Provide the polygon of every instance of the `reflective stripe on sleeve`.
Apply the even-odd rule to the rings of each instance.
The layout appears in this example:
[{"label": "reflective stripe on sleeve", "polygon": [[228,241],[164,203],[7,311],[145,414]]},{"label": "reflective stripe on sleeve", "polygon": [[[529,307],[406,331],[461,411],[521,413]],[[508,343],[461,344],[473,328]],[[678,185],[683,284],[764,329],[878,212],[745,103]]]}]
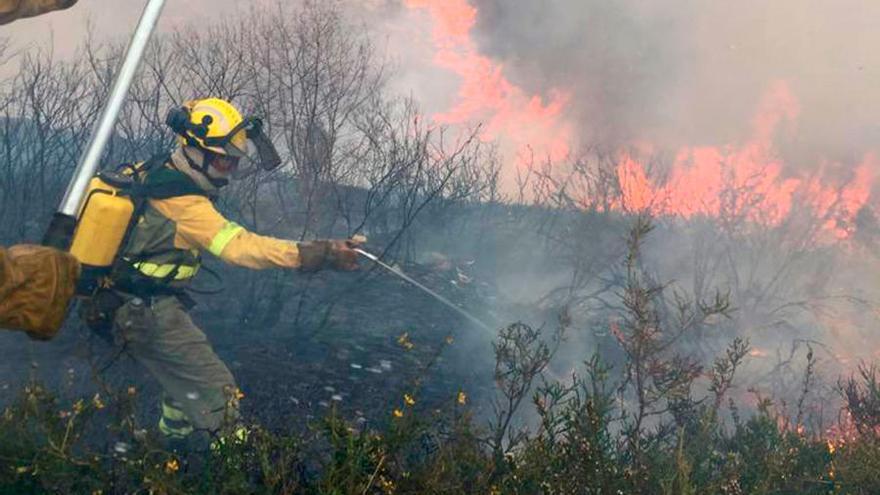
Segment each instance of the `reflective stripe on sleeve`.
[{"label": "reflective stripe on sleeve", "polygon": [[214,236],[208,249],[215,256],[219,257],[225,248],[239,232],[243,231],[245,229],[234,222],[227,222],[221,230]]}]

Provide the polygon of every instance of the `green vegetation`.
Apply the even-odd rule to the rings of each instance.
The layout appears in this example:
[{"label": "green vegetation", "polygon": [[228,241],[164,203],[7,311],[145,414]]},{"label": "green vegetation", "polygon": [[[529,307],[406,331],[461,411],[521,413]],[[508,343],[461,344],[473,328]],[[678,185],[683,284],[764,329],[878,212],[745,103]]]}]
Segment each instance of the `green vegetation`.
[{"label": "green vegetation", "polygon": [[[748,342],[736,338],[708,369],[675,351],[674,341],[697,328],[723,318],[732,310],[725,294],[717,294],[709,301],[691,301],[679,293],[669,298],[663,285],[653,282],[641,267],[642,240],[652,230],[649,221],[638,218],[627,239],[628,253],[623,262],[625,283],[620,295],[623,309],[612,329],[627,360],[613,367],[596,354],[565,380],[549,378],[548,367],[572,323],[564,312],[555,331],[547,332],[518,323],[502,328],[494,345],[496,393],[488,419],[475,417],[469,398],[462,392],[429,407],[406,393],[388,414],[385,425],[364,428],[333,409],[306,431],[271,432],[253,425],[245,438],[220,431],[202,447],[183,454],[162,446],[155,433],[140,428],[134,415],[139,391],[130,388],[73,401],[59,399],[38,384],[29,385],[0,418],[0,493],[235,493],[396,494],[436,493],[533,494],[864,494],[880,492],[880,387],[876,369],[868,367],[838,385],[846,419],[832,431],[812,431],[803,423],[802,400],[794,417],[755,390],[756,411],[741,412],[728,395],[736,385],[736,374],[749,352]],[[803,383],[806,398],[813,367],[808,364]]]}]

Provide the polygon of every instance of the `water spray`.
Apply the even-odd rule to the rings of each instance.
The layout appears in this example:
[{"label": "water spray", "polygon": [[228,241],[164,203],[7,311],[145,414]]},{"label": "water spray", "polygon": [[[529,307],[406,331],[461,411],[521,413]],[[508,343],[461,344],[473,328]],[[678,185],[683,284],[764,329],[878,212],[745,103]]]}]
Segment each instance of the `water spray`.
[{"label": "water spray", "polygon": [[358,247],[354,247],[354,251],[370,260],[387,271],[402,279],[423,291],[475,324],[494,335],[495,332],[491,327],[475,316],[460,308],[444,297],[405,274],[399,268],[393,267],[383,262],[376,256]]}]

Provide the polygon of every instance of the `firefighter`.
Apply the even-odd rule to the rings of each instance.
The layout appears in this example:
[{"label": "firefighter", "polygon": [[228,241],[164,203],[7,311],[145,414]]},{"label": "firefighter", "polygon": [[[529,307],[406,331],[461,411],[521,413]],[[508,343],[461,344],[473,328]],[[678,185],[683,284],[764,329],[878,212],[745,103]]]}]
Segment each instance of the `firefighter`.
[{"label": "firefighter", "polygon": [[229,263],[254,269],[279,268],[314,270],[326,268],[348,271],[357,269],[357,255],[351,240],[324,240],[297,242],[258,235],[227,219],[217,211],[212,201],[248,153],[248,139],[265,148],[267,142],[258,119],[245,119],[231,103],[216,97],[192,101],[170,112],[167,122],[179,137],[179,144],[171,154],[131,166],[131,173],[148,197],[136,212],[132,229],[112,276],[111,289],[102,291],[97,301],[111,299],[113,338],[158,380],[163,390],[159,431],[172,443],[186,439],[195,431],[215,432],[227,421],[238,419],[236,380],[188,313],[193,303],[184,290],[199,270],[201,255],[205,251]]}]

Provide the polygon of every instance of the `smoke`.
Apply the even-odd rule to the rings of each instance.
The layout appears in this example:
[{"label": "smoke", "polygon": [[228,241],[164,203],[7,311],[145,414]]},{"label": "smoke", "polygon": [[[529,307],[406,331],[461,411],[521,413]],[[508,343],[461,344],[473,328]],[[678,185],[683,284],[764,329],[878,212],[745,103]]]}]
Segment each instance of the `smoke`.
[{"label": "smoke", "polygon": [[796,131],[777,143],[789,163],[812,165],[824,158],[835,161],[856,161],[877,144],[880,133],[876,117],[880,108],[880,66],[876,47],[880,41],[875,22],[880,15],[880,4],[848,0],[829,2],[774,1],[706,2],[687,0],[664,2],[577,0],[520,1],[470,0],[478,13],[473,35],[482,53],[502,63],[506,77],[527,91],[548,95],[560,89],[571,93],[569,111],[578,128],[578,136],[587,143],[620,144],[647,142],[666,147],[726,145],[750,138],[752,115],[771,84],[784,80],[801,106]]},{"label": "smoke", "polygon": [[[880,40],[873,23],[880,15],[880,7],[847,0],[840,2],[705,2],[682,0],[669,2],[558,0],[540,2],[489,0],[401,0],[410,10],[400,23],[417,19],[431,30],[430,71],[442,68],[458,77],[450,83],[421,86],[416,92],[439,109],[431,113],[441,122],[483,121],[516,144],[551,145],[559,135],[570,139],[570,145],[671,152],[665,181],[656,181],[637,157],[624,156],[616,166],[626,202],[620,210],[649,209],[662,217],[686,217],[691,222],[720,217],[723,190],[752,191],[754,204],[734,204],[735,212],[765,225],[754,234],[727,240],[726,253],[700,252],[723,244],[715,236],[721,223],[711,219],[704,234],[689,233],[692,222],[658,231],[651,249],[651,265],[661,280],[678,280],[686,291],[706,286],[730,292],[736,315],[715,334],[700,336],[700,353],[717,356],[736,334],[750,338],[754,347],[746,381],[769,387],[774,393],[797,388],[807,344],[816,348],[829,383],[861,359],[872,359],[876,341],[865,330],[874,324],[876,261],[858,247],[811,245],[793,257],[791,243],[806,236],[796,225],[820,225],[823,232],[846,239],[876,189],[878,126],[880,62],[873,48]],[[502,295],[515,299],[521,287],[544,288],[558,282],[545,270],[533,275],[519,265],[497,281]],[[573,338],[561,360],[576,361],[602,345],[602,338]],[[507,112],[533,101],[554,112]],[[509,130],[528,126],[532,134],[520,137]],[[694,263],[699,255],[710,261]],[[703,271],[715,266],[712,277]]]},{"label": "smoke", "polygon": [[[3,27],[0,38],[9,40],[9,50],[4,55],[23,53],[36,49],[45,50],[60,60],[73,58],[86,40],[90,39],[97,43],[115,40],[127,41],[134,30],[148,0],[81,0],[68,9],[17,21]],[[166,1],[156,28],[156,32],[170,32],[176,29],[199,29],[222,21],[234,21],[250,9],[272,8],[277,3],[272,0],[252,0],[244,3],[231,0],[191,0],[186,2]],[[14,74],[15,64],[0,64],[0,77]]]},{"label": "smoke", "polygon": [[[414,96],[428,114],[439,116],[442,122],[482,121],[490,138],[506,138],[560,155],[567,149],[562,141],[610,146],[648,143],[663,148],[734,145],[751,138],[754,114],[770,88],[779,81],[786,83],[800,107],[795,130],[777,138],[775,143],[789,165],[814,166],[823,161],[858,163],[880,138],[880,125],[875,117],[880,111],[880,56],[875,48],[880,40],[875,24],[880,15],[880,4],[853,0],[833,2],[775,1],[708,2],[685,0],[663,2],[580,0],[515,1],[503,0],[345,0],[337,4],[371,32],[396,65],[393,84],[401,93]],[[88,22],[97,40],[127,36],[135,24],[144,2],[127,1],[122,9],[112,0],[82,0],[73,9],[11,24],[3,30],[15,49],[24,50],[34,45],[48,45],[58,57],[69,57],[88,34]],[[273,0],[258,0],[243,6],[229,0],[168,2],[159,25],[160,31],[230,20],[250,9],[276,8]]]}]

